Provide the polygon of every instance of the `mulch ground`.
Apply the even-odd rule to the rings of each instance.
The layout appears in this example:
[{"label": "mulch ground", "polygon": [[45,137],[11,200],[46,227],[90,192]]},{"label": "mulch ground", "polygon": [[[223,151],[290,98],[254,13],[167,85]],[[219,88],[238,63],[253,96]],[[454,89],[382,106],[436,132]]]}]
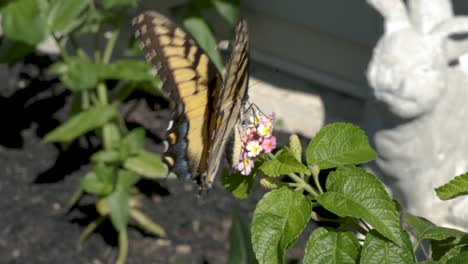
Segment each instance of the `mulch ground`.
[{"label": "mulch ground", "polygon": [[[77,249],[77,242],[86,225],[97,217],[92,196],[84,196],[71,211],[67,204],[72,195],[78,187],[79,178],[89,169],[89,155],[93,153],[95,145],[83,140],[72,146],[66,151],[61,151],[57,145],[41,143],[41,138],[64,120],[69,99],[68,93],[62,89],[54,87],[58,80],[46,78],[35,67],[25,64],[12,69],[0,92],[0,263],[71,263],[113,263],[117,254],[117,237],[109,221],[105,223],[86,241],[81,249]],[[192,183],[176,180],[163,180],[161,181],[145,181],[138,184],[142,189],[150,191],[143,202],[143,211],[166,230],[167,237],[156,237],[143,233],[133,226],[129,226],[129,255],[127,263],[169,263],[181,260],[185,263],[226,263],[229,249],[228,236],[233,211],[237,210],[250,222],[257,201],[261,198],[265,191],[257,184],[256,191],[248,200],[237,200],[218,183],[207,193],[198,198],[196,186]],[[295,258],[300,257],[307,237],[305,235],[298,246],[292,249],[289,255]],[[162,147],[150,142],[149,148],[156,151]],[[21,89],[16,85],[12,88],[12,83],[26,86]]]}]

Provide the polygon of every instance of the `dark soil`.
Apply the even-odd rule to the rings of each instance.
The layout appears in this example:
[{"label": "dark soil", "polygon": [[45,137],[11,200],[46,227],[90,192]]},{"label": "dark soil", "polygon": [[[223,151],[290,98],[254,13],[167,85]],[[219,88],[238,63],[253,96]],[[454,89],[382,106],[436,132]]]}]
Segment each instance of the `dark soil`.
[{"label": "dark soil", "polygon": [[[58,146],[41,143],[41,138],[59,124],[65,118],[68,98],[67,93],[63,88],[56,88],[57,81],[52,78],[43,78],[39,71],[26,63],[10,71],[9,83],[25,83],[27,87],[20,90],[16,85],[13,89],[4,82],[0,89],[0,116],[1,120],[0,143],[0,263],[113,263],[117,255],[116,234],[109,222],[105,222],[84,244],[80,251],[77,247],[77,242],[82,231],[97,215],[93,206],[94,199],[90,196],[84,196],[75,207],[69,210],[68,203],[71,197],[78,187],[79,179],[89,168],[88,160],[96,145],[85,140],[81,140],[66,151],[60,151]],[[143,200],[143,211],[166,230],[168,237],[155,237],[143,233],[133,226],[129,226],[129,255],[127,263],[168,263],[178,260],[184,260],[190,263],[226,263],[229,249],[228,236],[233,210],[238,209],[249,222],[256,203],[264,193],[259,185],[254,188],[258,190],[247,200],[237,200],[218,183],[207,193],[198,198],[196,186],[192,183],[175,180],[163,180],[158,182],[144,182],[139,185],[143,189],[150,190],[154,193]],[[302,249],[298,248],[290,253],[295,257],[300,257]],[[161,149],[153,144],[152,149]]]}]

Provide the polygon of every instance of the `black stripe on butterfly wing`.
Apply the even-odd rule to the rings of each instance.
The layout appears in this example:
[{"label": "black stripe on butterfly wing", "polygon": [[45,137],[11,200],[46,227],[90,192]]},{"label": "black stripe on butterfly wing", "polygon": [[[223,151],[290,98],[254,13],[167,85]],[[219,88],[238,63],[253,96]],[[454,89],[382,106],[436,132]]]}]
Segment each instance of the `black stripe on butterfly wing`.
[{"label": "black stripe on butterfly wing", "polygon": [[233,49],[226,71],[223,87],[219,92],[215,100],[216,104],[215,113],[214,117],[210,125],[213,131],[213,145],[208,158],[208,173],[206,179],[204,179],[205,184],[210,184],[214,179],[219,168],[221,157],[230,134],[235,126],[239,123],[240,117],[242,114],[243,106],[248,96],[249,60],[248,48],[249,48],[248,28],[245,20],[241,20],[237,26]]},{"label": "black stripe on butterfly wing", "polygon": [[171,107],[173,111],[173,117],[166,135],[168,142],[163,159],[168,166],[170,171],[174,172],[178,177],[187,178],[197,178],[206,173],[207,164],[208,148],[211,144],[211,136],[209,132],[210,115],[213,111],[213,96],[219,77],[215,66],[203,51],[187,33],[164,16],[156,12],[144,12],[134,18],[133,23],[136,37],[142,42],[144,51],[149,62],[156,66],[159,76],[163,83],[163,89],[168,95],[171,100]]}]

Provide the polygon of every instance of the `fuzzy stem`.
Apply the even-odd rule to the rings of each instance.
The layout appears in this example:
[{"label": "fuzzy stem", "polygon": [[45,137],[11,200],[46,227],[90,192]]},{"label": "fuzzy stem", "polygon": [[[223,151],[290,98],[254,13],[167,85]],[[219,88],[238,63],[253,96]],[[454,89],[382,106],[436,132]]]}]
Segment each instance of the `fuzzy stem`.
[{"label": "fuzzy stem", "polygon": [[301,178],[293,173],[291,173],[287,175],[302,187],[302,188],[314,197],[318,196],[319,194],[316,190]]}]

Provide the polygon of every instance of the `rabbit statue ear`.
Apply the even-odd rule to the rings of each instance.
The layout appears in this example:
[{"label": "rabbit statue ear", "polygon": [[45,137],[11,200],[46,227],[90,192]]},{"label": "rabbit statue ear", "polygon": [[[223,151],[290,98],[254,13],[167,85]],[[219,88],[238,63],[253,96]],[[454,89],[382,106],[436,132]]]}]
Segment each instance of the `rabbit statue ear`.
[{"label": "rabbit statue ear", "polygon": [[460,39],[451,39],[450,36],[456,34],[464,34],[468,33],[468,16],[458,16],[447,20],[437,26],[431,31],[431,35],[435,41],[439,41],[441,44],[447,61],[452,61],[458,58],[464,54],[468,53],[468,41],[466,38]]},{"label": "rabbit statue ear", "polygon": [[417,30],[424,34],[426,34],[433,30],[437,25],[444,21],[453,17],[454,16],[452,4],[450,0],[433,0],[429,1],[425,0],[409,0],[408,3],[409,14],[413,25]]},{"label": "rabbit statue ear", "polygon": [[390,34],[401,30],[407,28],[411,27],[411,24],[405,4],[400,0],[367,0],[368,4],[374,7],[384,18],[385,34]]}]

